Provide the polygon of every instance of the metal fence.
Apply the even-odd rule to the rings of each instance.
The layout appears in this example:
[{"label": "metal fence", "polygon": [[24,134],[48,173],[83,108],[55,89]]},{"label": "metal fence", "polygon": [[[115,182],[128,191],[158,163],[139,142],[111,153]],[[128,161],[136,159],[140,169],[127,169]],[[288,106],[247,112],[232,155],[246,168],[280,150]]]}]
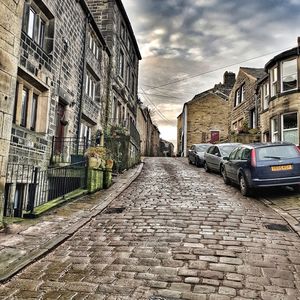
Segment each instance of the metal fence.
[{"label": "metal fence", "polygon": [[67,137],[61,138],[57,137],[53,137],[52,142],[52,148],[50,162],[52,165],[62,163],[71,163],[71,164],[83,161],[84,154],[87,148],[100,144],[100,138],[92,139],[84,137],[83,138],[71,137]]},{"label": "metal fence", "polygon": [[8,164],[5,191],[4,216],[22,217],[24,211],[33,212],[35,208],[52,200],[63,196],[77,189],[84,188],[86,187],[86,173],[87,171],[85,162],[80,162],[66,166],[41,170],[40,168],[28,165],[14,164]]}]

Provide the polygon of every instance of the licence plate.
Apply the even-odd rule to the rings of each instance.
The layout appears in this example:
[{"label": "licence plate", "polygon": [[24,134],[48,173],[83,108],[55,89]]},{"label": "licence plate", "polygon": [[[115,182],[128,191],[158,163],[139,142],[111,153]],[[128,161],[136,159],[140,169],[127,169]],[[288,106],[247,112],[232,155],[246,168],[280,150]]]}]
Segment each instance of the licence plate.
[{"label": "licence plate", "polygon": [[293,166],[291,165],[282,165],[280,166],[272,166],[271,169],[273,171],[283,171],[292,170],[293,168]]}]

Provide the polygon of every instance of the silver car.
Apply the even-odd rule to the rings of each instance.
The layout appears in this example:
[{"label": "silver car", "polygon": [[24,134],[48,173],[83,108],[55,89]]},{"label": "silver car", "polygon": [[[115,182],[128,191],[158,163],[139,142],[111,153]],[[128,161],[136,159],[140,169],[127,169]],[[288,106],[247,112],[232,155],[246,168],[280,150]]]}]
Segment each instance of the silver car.
[{"label": "silver car", "polygon": [[231,152],[238,146],[241,144],[239,143],[226,143],[222,144],[218,144],[210,146],[207,150],[204,155],[204,168],[206,172],[214,171],[220,173],[221,175],[221,169],[224,163],[223,157],[228,157]]},{"label": "silver car", "polygon": [[193,164],[199,167],[203,166],[204,160],[204,154],[206,151],[212,144],[193,144],[189,150],[188,155],[188,160],[190,164]]}]

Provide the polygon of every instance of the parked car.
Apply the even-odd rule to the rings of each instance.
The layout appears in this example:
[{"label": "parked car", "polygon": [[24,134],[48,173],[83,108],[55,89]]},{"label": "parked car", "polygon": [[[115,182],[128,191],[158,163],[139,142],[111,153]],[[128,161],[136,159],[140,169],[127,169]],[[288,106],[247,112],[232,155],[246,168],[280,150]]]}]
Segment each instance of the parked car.
[{"label": "parked car", "polygon": [[240,143],[223,143],[225,144],[220,144],[212,145],[209,147],[204,155],[204,168],[206,172],[214,171],[220,173],[221,175],[221,169],[224,163],[224,161],[223,157],[228,157],[232,150],[236,148],[236,147],[240,145]]},{"label": "parked car", "polygon": [[203,166],[204,160],[204,154],[207,149],[212,145],[210,144],[193,144],[189,150],[188,155],[188,160],[190,164],[193,164],[199,167],[202,166]]},{"label": "parked car", "polygon": [[286,143],[257,143],[259,144],[241,145],[230,153],[229,157],[225,157],[226,162],[221,171],[225,184],[229,184],[231,182],[239,184],[242,195],[246,196],[251,195],[253,189],[261,187],[284,186],[292,186],[299,191],[300,177],[300,150],[294,144]]}]

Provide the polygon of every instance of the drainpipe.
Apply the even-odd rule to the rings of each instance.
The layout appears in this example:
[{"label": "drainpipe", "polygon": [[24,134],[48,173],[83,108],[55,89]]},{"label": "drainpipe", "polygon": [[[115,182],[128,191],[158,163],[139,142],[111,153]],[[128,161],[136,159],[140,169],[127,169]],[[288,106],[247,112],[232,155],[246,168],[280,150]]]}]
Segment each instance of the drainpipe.
[{"label": "drainpipe", "polygon": [[84,93],[86,82],[85,83],[86,73],[86,63],[87,37],[87,33],[90,16],[89,14],[88,14],[85,19],[85,28],[84,39],[83,62],[83,76],[81,84],[80,99],[79,109],[78,116],[77,136],[77,142],[78,140],[77,149],[77,153],[78,155],[79,146],[80,132],[80,128],[82,116],[82,109],[84,98]]}]

